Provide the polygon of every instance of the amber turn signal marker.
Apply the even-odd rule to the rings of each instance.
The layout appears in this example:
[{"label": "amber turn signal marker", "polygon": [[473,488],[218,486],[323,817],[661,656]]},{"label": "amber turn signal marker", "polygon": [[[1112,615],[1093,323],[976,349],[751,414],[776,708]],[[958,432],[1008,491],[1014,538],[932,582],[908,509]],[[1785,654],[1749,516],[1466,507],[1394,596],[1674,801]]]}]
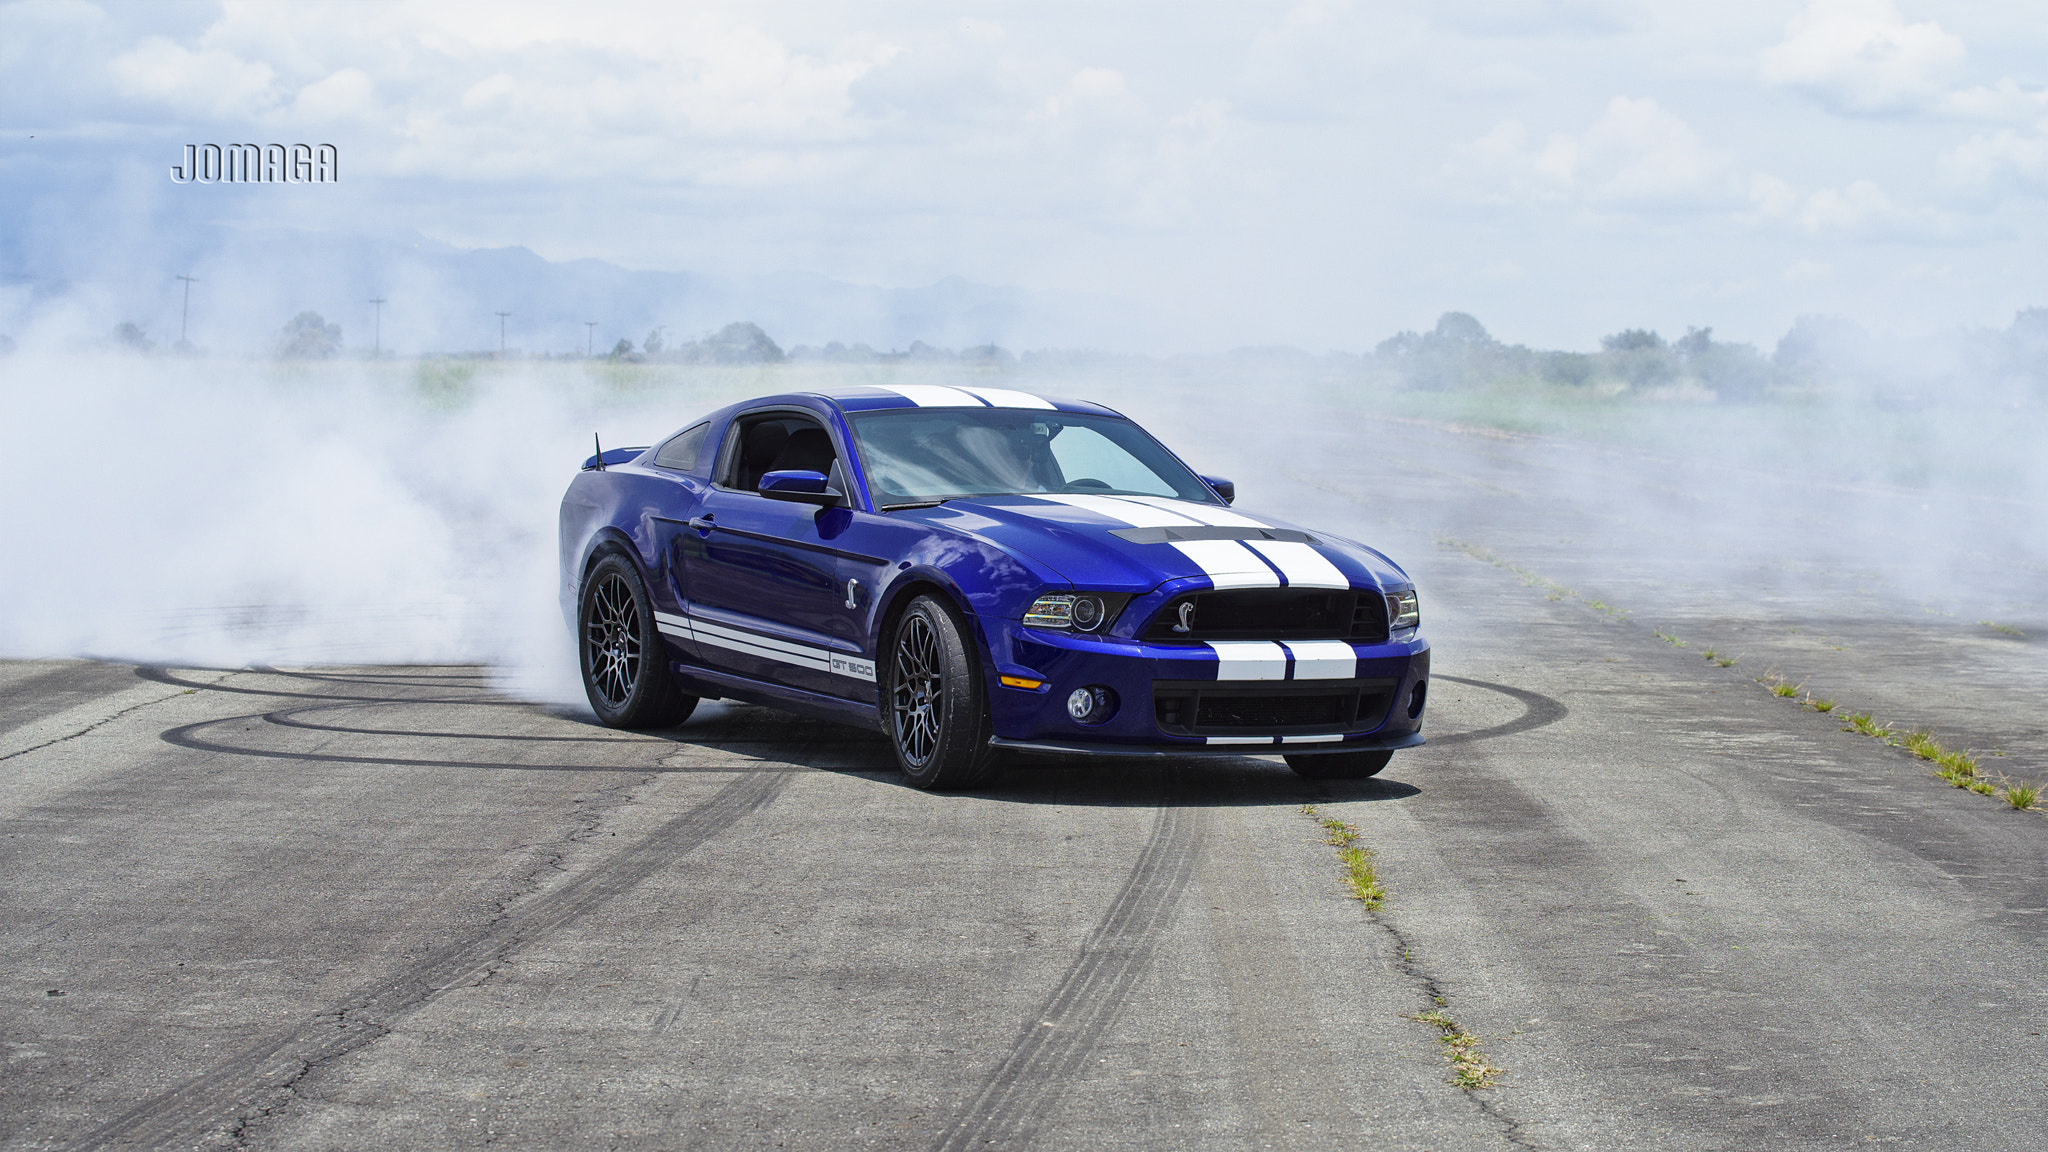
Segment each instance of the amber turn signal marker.
[{"label": "amber turn signal marker", "polygon": [[1001,685],[1008,687],[1035,690],[1045,686],[1043,681],[1022,677],[1003,675],[1000,679]]}]

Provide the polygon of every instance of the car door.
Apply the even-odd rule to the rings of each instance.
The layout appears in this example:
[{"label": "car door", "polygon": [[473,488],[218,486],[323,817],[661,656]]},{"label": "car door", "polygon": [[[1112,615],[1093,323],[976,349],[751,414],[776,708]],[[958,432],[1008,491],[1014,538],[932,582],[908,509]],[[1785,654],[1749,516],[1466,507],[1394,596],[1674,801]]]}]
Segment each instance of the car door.
[{"label": "car door", "polygon": [[658,569],[651,573],[650,590],[659,631],[691,664],[703,661],[688,625],[688,596],[683,567],[689,529],[688,520],[696,516],[710,487],[708,458],[716,453],[717,443],[705,444],[711,425],[705,421],[676,434],[657,449],[651,462],[652,471],[662,479],[661,497],[655,502],[660,512],[649,517]]},{"label": "car door", "polygon": [[827,536],[847,511],[764,497],[755,488],[767,471],[805,469],[832,473],[838,447],[816,414],[785,408],[739,415],[730,426],[708,491],[681,536],[688,626],[704,664],[750,678],[847,699],[873,700],[873,664],[862,657],[857,616],[840,575],[840,551]]}]

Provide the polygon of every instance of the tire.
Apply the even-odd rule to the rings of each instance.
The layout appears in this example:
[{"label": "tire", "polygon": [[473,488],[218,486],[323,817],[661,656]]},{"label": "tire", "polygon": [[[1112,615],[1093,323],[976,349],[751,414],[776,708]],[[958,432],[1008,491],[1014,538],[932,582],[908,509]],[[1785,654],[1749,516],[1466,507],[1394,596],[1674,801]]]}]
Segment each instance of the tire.
[{"label": "tire", "polygon": [[1375,776],[1389,764],[1393,755],[1392,750],[1380,750],[1310,755],[1306,754],[1284,755],[1285,761],[1292,770],[1302,777],[1313,779],[1361,779]]},{"label": "tire", "polygon": [[656,625],[651,602],[634,563],[615,552],[596,561],[584,580],[579,602],[577,637],[582,678],[588,700],[601,723],[609,727],[635,729],[669,727],[682,723],[696,707],[698,697],[682,694],[669,673],[667,654]]},{"label": "tire", "polygon": [[964,629],[951,611],[934,597],[921,595],[913,599],[897,620],[889,638],[882,700],[886,729],[900,769],[914,787],[931,790],[973,788],[991,783],[1002,768],[989,742],[992,732],[979,666]]}]

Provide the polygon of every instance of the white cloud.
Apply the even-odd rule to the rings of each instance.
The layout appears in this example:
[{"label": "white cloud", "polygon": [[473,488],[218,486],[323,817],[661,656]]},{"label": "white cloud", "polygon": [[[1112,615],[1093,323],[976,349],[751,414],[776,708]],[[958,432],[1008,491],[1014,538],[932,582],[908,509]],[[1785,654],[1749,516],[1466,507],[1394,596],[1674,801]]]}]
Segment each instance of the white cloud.
[{"label": "white cloud", "polygon": [[1945,92],[1948,79],[1961,67],[1968,53],[1962,41],[1933,22],[1907,23],[1890,0],[1814,0],[1788,24],[1786,38],[1763,54],[1761,72],[1765,83],[1804,91],[1837,111],[1858,114],[1887,114],[1918,110],[1936,102]]},{"label": "white cloud", "polygon": [[2039,195],[2048,195],[2048,123],[2040,131],[2020,132],[2007,129],[1975,136],[1941,157],[1943,178],[1952,186],[1973,194],[2008,189]]},{"label": "white cloud", "polygon": [[[1755,210],[1751,219],[1757,223],[1792,229],[1811,237],[1841,240],[1950,241],[1969,232],[1961,219],[1932,207],[1901,205],[1872,180],[1855,180],[1839,188],[1823,187],[1802,195],[1787,184],[1770,177],[1758,177],[1752,184],[1751,201]],[[1818,266],[1804,261],[1795,263],[1783,276],[1789,283],[1807,277]]]},{"label": "white cloud", "polygon": [[1074,73],[1063,87],[1046,97],[1037,112],[1039,118],[1048,121],[1068,121],[1088,117],[1105,117],[1113,119],[1127,119],[1141,116],[1144,108],[1129,92],[1126,78],[1118,71],[1097,67],[1084,67]]},{"label": "white cloud", "polygon": [[1780,279],[1787,283],[1808,283],[1826,280],[1833,275],[1835,269],[1831,263],[1809,259],[1799,259],[1786,266],[1780,274]]},{"label": "white cloud", "polygon": [[266,63],[247,61],[221,49],[191,50],[164,37],[152,36],[110,62],[110,69],[121,90],[129,96],[166,103],[175,112],[219,118],[248,118],[268,110],[279,100],[273,69]]},{"label": "white cloud", "polygon": [[365,72],[357,68],[345,68],[300,89],[293,100],[292,111],[294,117],[313,123],[365,118],[375,110],[374,83]]},{"label": "white cloud", "polygon": [[1743,187],[1733,172],[1733,153],[1709,146],[1690,125],[1649,98],[1614,97],[1599,120],[1580,134],[1553,134],[1539,147],[1531,146],[1526,129],[1517,121],[1505,121],[1462,151],[1465,158],[1482,172],[1479,199],[1496,203],[1526,200],[1578,201],[1594,208],[1625,211],[1724,208],[1740,202]]}]

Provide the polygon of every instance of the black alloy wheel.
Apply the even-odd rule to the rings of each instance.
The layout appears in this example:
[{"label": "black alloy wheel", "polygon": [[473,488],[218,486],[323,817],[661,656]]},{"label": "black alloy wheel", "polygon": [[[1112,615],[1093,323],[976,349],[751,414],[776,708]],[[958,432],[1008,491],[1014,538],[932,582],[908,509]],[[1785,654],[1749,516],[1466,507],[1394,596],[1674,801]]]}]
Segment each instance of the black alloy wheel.
[{"label": "black alloy wheel", "polygon": [[959,621],[947,607],[931,596],[918,596],[899,616],[888,646],[885,725],[900,768],[914,786],[927,789],[973,788],[993,781],[1001,767],[989,743],[991,728],[978,666]]},{"label": "black alloy wheel", "polygon": [[1376,750],[1325,754],[1285,754],[1284,758],[1289,767],[1302,777],[1313,779],[1361,779],[1375,776],[1389,764],[1393,755],[1392,750]]},{"label": "black alloy wheel", "polygon": [[666,651],[655,625],[651,604],[635,567],[626,557],[613,553],[600,558],[584,580],[579,615],[580,666],[587,698],[602,724],[620,728],[666,727],[681,723],[694,709],[698,698],[681,693],[668,672]]}]

